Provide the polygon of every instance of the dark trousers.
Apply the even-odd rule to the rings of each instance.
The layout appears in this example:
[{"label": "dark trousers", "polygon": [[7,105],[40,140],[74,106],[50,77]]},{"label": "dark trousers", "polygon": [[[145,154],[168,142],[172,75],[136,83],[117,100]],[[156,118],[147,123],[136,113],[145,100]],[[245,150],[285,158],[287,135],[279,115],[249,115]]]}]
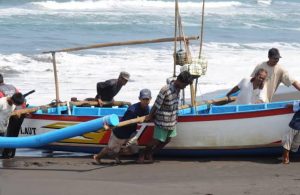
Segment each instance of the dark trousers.
[{"label": "dark trousers", "polygon": [[[11,117],[10,116],[9,123],[7,128],[7,132],[6,137],[18,137],[20,129],[24,119],[24,116],[22,116],[19,118],[15,116]],[[13,158],[15,155],[16,149],[14,148],[5,148],[2,153],[2,157],[5,158]]]}]

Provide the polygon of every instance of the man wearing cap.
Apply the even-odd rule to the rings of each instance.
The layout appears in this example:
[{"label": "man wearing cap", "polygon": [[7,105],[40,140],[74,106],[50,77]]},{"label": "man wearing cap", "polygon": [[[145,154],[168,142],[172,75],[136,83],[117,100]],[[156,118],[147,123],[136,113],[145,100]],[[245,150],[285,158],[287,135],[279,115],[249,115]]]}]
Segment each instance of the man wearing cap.
[{"label": "man wearing cap", "polygon": [[271,48],[268,53],[268,56],[269,60],[258,65],[255,68],[251,75],[253,78],[259,69],[263,69],[267,70],[268,74],[265,84],[267,94],[266,101],[266,102],[270,102],[280,83],[282,83],[288,87],[292,85],[299,91],[300,91],[300,83],[290,76],[288,72],[279,64],[278,65],[279,60],[281,57],[278,49],[276,48]]},{"label": "man wearing cap", "polygon": [[[24,102],[24,98],[22,94],[17,92],[18,93],[13,94],[12,97],[8,97],[10,96],[0,98],[0,136],[4,136],[6,133],[10,115],[15,110],[16,106],[19,106],[23,104]],[[5,158],[7,157],[5,156],[4,156]]]},{"label": "man wearing cap", "polygon": [[99,106],[103,106],[103,103],[104,101],[111,102],[113,101],[114,95],[115,97],[120,90],[128,81],[130,77],[130,74],[124,71],[123,71],[121,72],[120,73],[118,79],[113,79],[107,80],[103,82],[98,82],[97,85],[97,93],[96,98],[99,104]]},{"label": "man wearing cap", "polygon": [[[97,163],[101,163],[101,158],[108,154],[113,154],[117,163],[121,163],[120,162],[118,155],[120,151],[123,144],[124,144],[131,138],[135,135],[137,128],[137,124],[135,123],[133,124],[132,124],[120,127],[117,127],[112,130],[108,145],[106,148],[102,149],[102,150],[99,154],[95,155],[94,154],[94,159]],[[148,89],[142,89],[140,92],[139,99],[140,101],[130,106],[125,113],[122,119],[122,121],[128,120],[143,116],[149,114],[149,104],[151,100],[151,91]],[[134,153],[135,149],[133,145],[131,145],[128,149],[130,151],[126,152],[130,154]]]}]

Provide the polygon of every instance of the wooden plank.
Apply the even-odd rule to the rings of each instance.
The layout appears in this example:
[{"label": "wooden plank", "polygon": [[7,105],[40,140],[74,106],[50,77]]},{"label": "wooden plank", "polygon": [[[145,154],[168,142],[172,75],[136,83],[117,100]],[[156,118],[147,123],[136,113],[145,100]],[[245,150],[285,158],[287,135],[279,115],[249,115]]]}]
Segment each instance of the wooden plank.
[{"label": "wooden plank", "polygon": [[[171,38],[165,38],[146,40],[135,40],[131,41],[117,42],[103,43],[85,46],[80,47],[68,48],[50,51],[42,52],[45,54],[49,53],[64,52],[68,52],[77,51],[81,50],[98,48],[107,47],[117,46],[132,45],[144,44],[151,43],[170,42],[171,42],[175,41],[175,37]],[[199,38],[199,36],[192,36],[188,37],[177,37],[176,39],[177,41],[181,41],[185,39],[188,40],[198,40]]]}]

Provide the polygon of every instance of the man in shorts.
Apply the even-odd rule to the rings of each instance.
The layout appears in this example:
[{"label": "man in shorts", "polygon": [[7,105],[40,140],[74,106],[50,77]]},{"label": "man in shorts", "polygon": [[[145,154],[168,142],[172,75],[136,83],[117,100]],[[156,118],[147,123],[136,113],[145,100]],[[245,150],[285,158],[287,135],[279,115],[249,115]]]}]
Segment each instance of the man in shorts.
[{"label": "man in shorts", "polygon": [[[130,138],[131,138],[135,135],[137,128],[137,124],[135,123],[136,124],[132,124],[120,127],[117,127],[112,130],[110,138],[108,144],[108,146],[102,149],[100,153],[94,155],[94,160],[98,163],[100,164],[103,157],[109,154],[113,155],[116,161],[116,163],[122,163],[119,159],[119,153],[123,145],[128,142]],[[122,121],[128,120],[143,116],[149,114],[149,104],[151,100],[151,91],[148,89],[144,89],[140,91],[139,100],[141,101],[137,103],[130,106],[125,113],[123,119],[122,117]],[[135,153],[133,149],[129,147],[128,149],[130,154],[131,153]]]},{"label": "man in shorts", "polygon": [[161,89],[151,110],[149,115],[146,117],[145,121],[149,121],[153,119],[155,124],[154,132],[152,141],[146,146],[145,150],[140,153],[137,163],[144,163],[145,157],[151,164],[153,161],[152,153],[156,150],[160,150],[171,141],[171,138],[177,136],[176,128],[177,118],[177,114],[180,94],[180,90],[185,88],[185,87],[193,82],[193,78],[191,74],[187,71],[183,71],[177,76],[176,80],[165,86]]}]

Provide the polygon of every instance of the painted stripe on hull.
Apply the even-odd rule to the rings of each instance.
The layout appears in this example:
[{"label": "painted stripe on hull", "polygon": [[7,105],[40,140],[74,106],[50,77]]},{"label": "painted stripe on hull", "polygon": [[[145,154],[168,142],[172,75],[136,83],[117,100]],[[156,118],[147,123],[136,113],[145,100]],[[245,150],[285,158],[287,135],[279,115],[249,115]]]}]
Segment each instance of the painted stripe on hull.
[{"label": "painted stripe on hull", "polygon": [[[279,115],[294,113],[293,112],[291,108],[282,108],[280,109],[266,110],[251,112],[242,112],[226,114],[203,115],[195,115],[179,116],[178,118],[178,122],[185,122],[202,121],[223,120],[237,119],[248,118],[253,118],[266,116]],[[64,121],[74,121],[74,122],[78,121],[80,122],[94,119],[100,117],[88,116],[79,116],[57,115],[50,115],[32,114],[31,119],[51,120]]]},{"label": "painted stripe on hull", "polygon": [[238,119],[249,118],[253,118],[269,116],[281,115],[293,113],[292,109],[290,108],[283,108],[281,109],[265,110],[261,111],[251,112],[241,112],[228,114],[224,114],[204,115],[199,115],[181,116],[178,118],[178,122],[186,122],[205,121],[224,120]]}]

